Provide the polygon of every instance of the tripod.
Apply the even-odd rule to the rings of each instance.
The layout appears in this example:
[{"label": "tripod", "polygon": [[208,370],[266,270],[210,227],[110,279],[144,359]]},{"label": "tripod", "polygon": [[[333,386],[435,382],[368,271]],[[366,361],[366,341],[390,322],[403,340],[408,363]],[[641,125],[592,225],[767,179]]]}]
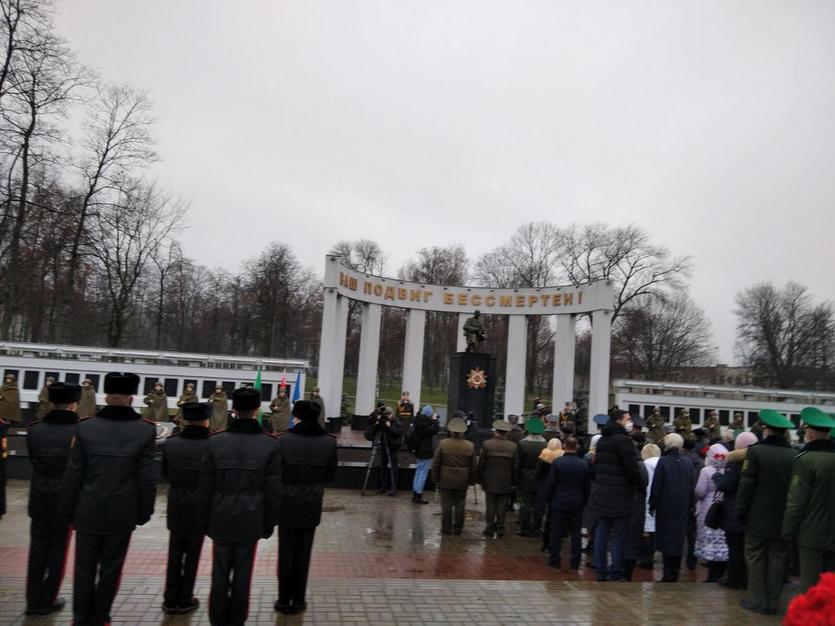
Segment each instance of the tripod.
[{"label": "tripod", "polygon": [[[379,456],[381,464],[383,461],[383,454],[385,454],[385,460],[388,466],[391,489],[397,490],[395,471],[392,461],[388,438],[388,433],[384,432],[384,428],[381,423],[372,443],[372,452],[366,470],[361,496],[364,497],[366,493],[369,477],[375,461]],[[381,450],[385,445],[385,451]]]}]

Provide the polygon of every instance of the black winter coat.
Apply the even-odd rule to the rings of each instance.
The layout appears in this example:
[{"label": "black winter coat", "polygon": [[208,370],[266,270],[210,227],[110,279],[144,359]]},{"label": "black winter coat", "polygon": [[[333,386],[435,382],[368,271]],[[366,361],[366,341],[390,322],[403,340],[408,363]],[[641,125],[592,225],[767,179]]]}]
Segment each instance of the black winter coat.
[{"label": "black winter coat", "polygon": [[667,555],[682,555],[689,517],[694,505],[694,490],[696,477],[692,461],[674,448],[665,453],[660,459],[656,467],[650,494],[649,506],[656,519],[655,541],[657,550]]},{"label": "black winter coat", "polygon": [[199,517],[198,494],[202,465],[209,438],[209,428],[197,425],[187,425],[180,433],[167,438],[163,446],[162,465],[162,474],[169,482],[167,506],[167,527],[172,532],[184,534],[203,534],[204,530]]},{"label": "black winter coat", "polygon": [[35,518],[56,519],[60,514],[60,501],[63,476],[69,460],[72,440],[76,432],[78,416],[75,412],[66,410],[52,410],[41,419],[28,425],[26,440],[29,458],[33,469],[30,485],[28,512],[30,517]]},{"label": "black winter coat", "polygon": [[539,456],[542,451],[547,445],[545,441],[533,441],[524,439],[518,443],[519,467],[519,482],[518,486],[520,491],[534,493],[538,491],[539,485],[536,479],[536,472],[539,461]]},{"label": "black winter coat", "polygon": [[433,438],[439,431],[439,425],[438,421],[420,413],[414,417],[412,428],[412,436],[416,445],[414,453],[416,459],[431,459],[434,453]]},{"label": "black winter coat", "polygon": [[737,461],[733,460],[735,451],[729,455],[727,464],[724,472],[716,472],[712,477],[718,491],[723,494],[723,521],[722,528],[726,533],[739,534],[744,532],[744,526],[736,511],[736,496],[740,480],[742,464],[744,460],[744,455],[739,455],[743,458]]},{"label": "black winter coat", "polygon": [[277,519],[280,483],[280,469],[276,437],[266,433],[256,419],[231,419],[227,430],[210,434],[203,461],[198,496],[202,528],[215,542],[223,544],[249,544],[271,535]]},{"label": "black winter coat", "polygon": [[337,450],[336,439],[330,435],[316,422],[301,421],[292,430],[281,435],[278,440],[279,458],[281,472],[278,523],[279,527],[296,528],[310,528],[320,525],[325,483],[334,481],[337,466]]},{"label": "black winter coat", "polygon": [[646,486],[648,482],[648,473],[644,463],[639,463],[639,469],[644,485],[643,492],[636,490],[633,497],[633,510],[630,516],[625,533],[624,550],[624,555],[626,559],[637,560],[640,556],[643,543],[644,528],[646,512]]},{"label": "black winter coat", "polygon": [[62,518],[73,522],[77,532],[97,534],[117,534],[128,533],[148,521],[153,513],[156,494],[156,471],[154,462],[156,439],[155,424],[145,420],[129,406],[105,406],[92,417],[81,419],[76,426],[76,436],[62,483],[61,504]]},{"label": "black winter coat", "polygon": [[552,511],[581,511],[585,506],[589,496],[591,480],[591,473],[588,462],[577,454],[567,452],[551,464],[545,491],[545,500]]},{"label": "black winter coat", "polygon": [[641,463],[634,442],[623,427],[616,423],[609,423],[602,429],[602,438],[598,441],[592,469],[592,489],[589,504],[593,512],[600,516],[609,517],[618,517],[632,515],[635,492],[646,494],[646,481],[642,480],[639,467]]},{"label": "black winter coat", "polygon": [[393,415],[389,417],[390,424],[388,427],[384,426],[386,420],[381,418],[378,420],[373,414],[364,435],[367,440],[373,442],[382,430],[381,439],[381,443],[387,447],[392,451],[396,451],[400,449],[402,441],[402,427],[398,418]]}]

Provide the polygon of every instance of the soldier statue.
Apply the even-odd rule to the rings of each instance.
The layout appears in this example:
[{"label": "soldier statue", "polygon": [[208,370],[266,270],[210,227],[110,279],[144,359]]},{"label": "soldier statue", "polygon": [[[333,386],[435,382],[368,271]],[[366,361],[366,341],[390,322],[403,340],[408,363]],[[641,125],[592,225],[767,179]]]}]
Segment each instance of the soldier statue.
[{"label": "soldier statue", "polygon": [[712,443],[721,438],[721,429],[717,413],[715,410],[710,410],[704,423],[704,427],[707,431],[708,441]]},{"label": "soldier statue", "polygon": [[12,424],[21,422],[21,416],[20,397],[15,375],[7,373],[4,378],[4,383],[0,389],[0,418]]},{"label": "soldier statue", "polygon": [[466,343],[466,348],[465,352],[476,352],[482,342],[486,340],[487,334],[485,330],[481,319],[479,310],[475,310],[474,315],[466,320],[463,326],[463,331]]},{"label": "soldier statue", "polygon": [[665,427],[665,421],[660,411],[660,408],[656,406],[652,410],[651,414],[647,420],[647,425],[649,428],[648,437],[651,442],[663,447],[662,441],[667,433]]},{"label": "soldier statue", "polygon": [[694,435],[692,431],[692,423],[688,409],[683,409],[675,419],[674,424],[675,432],[681,435],[685,441],[694,441]]}]

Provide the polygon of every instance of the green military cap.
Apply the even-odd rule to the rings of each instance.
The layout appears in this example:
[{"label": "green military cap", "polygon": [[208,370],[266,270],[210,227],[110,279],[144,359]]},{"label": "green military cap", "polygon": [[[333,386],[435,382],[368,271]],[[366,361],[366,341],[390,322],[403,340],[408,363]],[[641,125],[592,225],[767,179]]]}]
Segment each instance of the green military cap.
[{"label": "green military cap", "polygon": [[467,428],[466,422],[462,418],[458,417],[453,417],[447,425],[448,432],[457,433],[461,433],[466,432]]},{"label": "green military cap", "polygon": [[497,431],[506,432],[510,431],[511,427],[509,423],[502,419],[495,419],[492,424],[492,428]]},{"label": "green military cap", "polygon": [[828,429],[835,428],[835,419],[829,414],[816,407],[805,407],[800,414],[801,419],[805,424],[814,428],[818,428],[823,430]]},{"label": "green military cap", "polygon": [[769,409],[764,409],[759,412],[759,420],[766,426],[781,429],[788,429],[796,427],[793,422],[777,411]]},{"label": "green military cap", "polygon": [[533,434],[540,434],[545,431],[545,427],[543,422],[540,418],[534,417],[527,420],[525,424],[525,428],[528,433]]}]

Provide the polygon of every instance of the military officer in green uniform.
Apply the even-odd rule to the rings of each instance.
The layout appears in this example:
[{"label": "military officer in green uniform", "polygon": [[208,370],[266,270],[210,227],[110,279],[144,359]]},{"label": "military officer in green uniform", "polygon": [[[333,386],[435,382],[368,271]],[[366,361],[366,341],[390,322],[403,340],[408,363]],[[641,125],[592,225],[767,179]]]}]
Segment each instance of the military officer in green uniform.
[{"label": "military officer in green uniform", "polygon": [[694,441],[694,435],[692,431],[692,423],[688,409],[683,409],[675,419],[674,422],[674,426],[675,432],[682,436],[685,441]]},{"label": "military officer in green uniform", "polygon": [[793,423],[777,411],[765,409],[759,412],[759,418],[764,426],[764,439],[748,448],[743,466],[737,495],[736,512],[746,528],[745,545],[745,558],[748,570],[748,599],[742,601],[741,607],[762,614],[777,614],[782,587],[785,567],[785,545],[783,539],[783,520],[795,453],[786,439],[786,430],[794,427]]},{"label": "military officer in green uniform", "polygon": [[805,428],[805,445],[795,459],[783,524],[783,535],[786,540],[795,539],[799,548],[800,580],[801,594],[817,583],[821,572],[835,572],[835,441],[829,438],[835,427],[835,419],[816,407],[805,407],[799,415]]},{"label": "military officer in green uniform", "polygon": [[474,453],[474,444],[463,437],[467,429],[466,422],[460,417],[453,417],[446,426],[450,437],[441,441],[434,453],[431,472],[433,481],[439,485],[441,500],[441,534],[446,535],[452,534],[461,535],[465,518],[465,500],[468,487],[475,484],[477,459]]}]

